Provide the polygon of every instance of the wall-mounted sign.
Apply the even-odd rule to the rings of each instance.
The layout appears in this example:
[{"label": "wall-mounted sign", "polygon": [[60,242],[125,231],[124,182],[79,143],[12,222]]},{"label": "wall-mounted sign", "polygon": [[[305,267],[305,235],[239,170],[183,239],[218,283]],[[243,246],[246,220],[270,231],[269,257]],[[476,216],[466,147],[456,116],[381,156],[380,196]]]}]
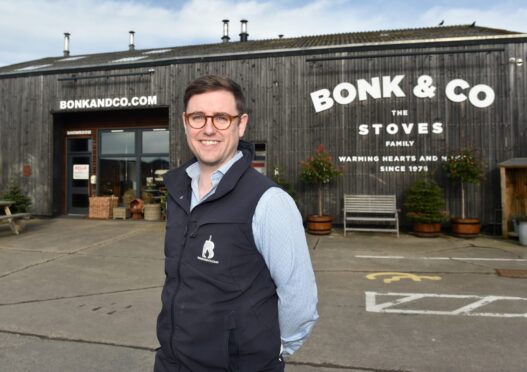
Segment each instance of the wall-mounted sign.
[{"label": "wall-mounted sign", "polygon": [[88,180],[89,178],[89,165],[87,164],[73,164],[73,179],[76,180]]},{"label": "wall-mounted sign", "polygon": [[[395,121],[404,121],[400,123],[390,123],[386,124],[378,123],[358,125],[358,134],[361,136],[371,136],[376,137],[383,136],[382,145],[386,148],[409,148],[411,152],[412,149],[421,138],[422,136],[433,135],[442,135],[444,131],[444,127],[442,122],[435,122],[431,123],[423,122],[413,122],[407,119],[410,111],[406,109],[400,110],[388,110]],[[447,155],[429,154],[419,154],[415,152],[403,155],[383,154],[381,149],[380,153],[373,155],[339,154],[337,160],[341,163],[376,163],[379,172],[429,172],[432,168],[429,164],[447,160]],[[408,140],[403,140],[392,138],[396,135],[400,135],[407,136]]]},{"label": "wall-mounted sign", "polygon": [[148,106],[157,105],[157,96],[138,96],[130,98],[126,97],[104,98],[95,98],[68,100],[59,100],[59,110],[74,109],[90,109],[101,108],[124,107],[129,107]]},{"label": "wall-mounted sign", "polygon": [[92,131],[90,130],[69,130],[65,133],[69,136],[70,135],[91,135]]},{"label": "wall-mounted sign", "polygon": [[[404,97],[407,95],[400,86],[406,75],[397,75],[394,77],[389,76],[373,77],[368,81],[364,79],[358,79],[354,85],[349,82],[343,82],[336,85],[332,91],[326,88],[315,91],[310,94],[315,111],[320,112],[330,109],[336,103],[343,105],[352,103],[357,97],[360,102],[366,100],[370,97],[374,99],[397,97]],[[490,86],[483,84],[472,85],[463,79],[453,79],[445,85],[445,95],[450,101],[459,103],[467,100],[476,107],[483,108],[490,106],[495,101],[495,95],[494,91]],[[420,98],[431,98],[435,97],[437,89],[431,76],[427,75],[420,75],[417,80],[417,85],[412,89],[414,96]]]},{"label": "wall-mounted sign", "polygon": [[[433,163],[444,161],[448,158],[445,154],[420,153],[419,149],[424,148],[418,145],[423,139],[431,136],[440,137],[444,136],[447,125],[441,121],[440,117],[428,118],[419,118],[411,117],[414,110],[388,107],[388,112],[391,117],[390,121],[373,121],[369,123],[360,122],[356,123],[357,133],[360,137],[374,141],[378,152],[373,154],[337,154],[337,160],[341,163],[374,163],[379,172],[429,172],[433,167]],[[406,97],[408,89],[418,99],[429,100],[436,97],[438,88],[430,75],[422,75],[417,77],[415,86],[404,86],[405,75],[371,77],[369,80],[363,79],[357,79],[354,83],[348,82],[340,82],[331,90],[326,88],[315,91],[310,94],[314,109],[317,113],[331,109],[335,104],[346,105],[359,101]],[[487,108],[495,102],[495,92],[490,86],[483,84],[472,84],[465,80],[458,78],[447,81],[444,87],[444,93],[447,99],[455,103],[466,102],[477,108]],[[399,155],[394,155],[392,148],[408,148]]]}]

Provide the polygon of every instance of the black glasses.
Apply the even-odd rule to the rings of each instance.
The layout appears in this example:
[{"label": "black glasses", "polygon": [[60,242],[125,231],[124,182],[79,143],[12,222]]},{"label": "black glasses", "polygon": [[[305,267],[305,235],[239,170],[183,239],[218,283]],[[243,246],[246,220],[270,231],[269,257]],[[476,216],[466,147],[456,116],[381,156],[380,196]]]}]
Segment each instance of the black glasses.
[{"label": "black glasses", "polygon": [[189,126],[195,129],[199,129],[203,128],[206,124],[208,118],[211,118],[212,123],[215,128],[219,130],[224,130],[228,129],[231,124],[233,120],[240,117],[240,115],[233,116],[226,113],[219,113],[212,115],[206,115],[201,112],[195,112],[191,113],[186,113],[184,114],[186,122]]}]

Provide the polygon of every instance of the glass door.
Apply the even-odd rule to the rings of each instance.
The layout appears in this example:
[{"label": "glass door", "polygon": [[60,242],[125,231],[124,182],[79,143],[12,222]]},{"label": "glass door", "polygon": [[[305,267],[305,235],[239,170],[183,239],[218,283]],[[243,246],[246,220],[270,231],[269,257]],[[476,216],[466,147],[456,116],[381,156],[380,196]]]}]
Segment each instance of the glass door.
[{"label": "glass door", "polygon": [[120,130],[100,130],[98,168],[98,195],[113,195],[122,198],[126,195],[126,198],[132,200],[136,197],[141,196],[138,193],[137,177],[138,171],[137,167],[136,142],[136,130]]},{"label": "glass door", "polygon": [[84,215],[88,214],[89,202],[89,183],[90,173],[92,140],[88,138],[68,138],[67,168],[68,184],[67,198],[68,214],[77,214]]},{"label": "glass door", "polygon": [[159,203],[164,190],[163,175],[169,168],[169,132],[166,128],[140,129],[107,129],[99,131],[98,178],[98,195],[112,195],[120,197],[125,205],[136,197],[141,198],[147,203]]}]

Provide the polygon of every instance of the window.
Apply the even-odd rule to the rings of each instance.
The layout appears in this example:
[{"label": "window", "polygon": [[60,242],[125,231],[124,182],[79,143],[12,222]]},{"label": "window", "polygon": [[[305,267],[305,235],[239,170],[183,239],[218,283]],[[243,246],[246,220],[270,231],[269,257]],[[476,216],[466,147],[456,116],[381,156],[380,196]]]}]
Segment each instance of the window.
[{"label": "window", "polygon": [[104,195],[115,195],[121,197],[128,190],[132,189],[137,196],[137,165],[135,157],[105,157],[100,159],[99,164],[99,194]]},{"label": "window", "polygon": [[266,175],[266,144],[264,143],[255,143],[255,155],[254,159],[252,163],[252,167],[256,170],[264,175]]},{"label": "window", "polygon": [[128,129],[124,130],[108,130],[100,131],[100,147],[98,171],[98,195],[115,195],[122,198],[125,193],[129,196],[132,192],[136,197],[141,197],[147,203],[158,202],[165,189],[162,176],[169,168],[169,132],[165,129]]},{"label": "window", "polygon": [[142,142],[142,153],[169,153],[169,140],[168,131],[163,129],[164,130],[159,130],[143,131]]},{"label": "window", "polygon": [[114,154],[135,154],[135,131],[114,130],[109,132],[103,132],[101,136],[101,155]]}]

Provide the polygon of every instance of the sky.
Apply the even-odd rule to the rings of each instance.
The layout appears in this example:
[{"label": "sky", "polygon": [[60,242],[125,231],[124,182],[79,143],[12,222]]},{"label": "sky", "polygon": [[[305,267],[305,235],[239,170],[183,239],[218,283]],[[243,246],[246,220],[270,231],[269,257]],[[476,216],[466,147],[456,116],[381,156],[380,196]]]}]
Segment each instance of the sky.
[{"label": "sky", "polygon": [[240,19],[248,19],[249,40],[276,38],[279,34],[290,37],[352,32],[428,27],[434,27],[444,20],[444,25],[470,24],[475,21],[476,25],[522,32],[527,33],[527,0],[478,0],[412,0],[408,1],[390,0],[258,0],[240,1],[232,0],[15,0],[0,0],[0,66],[8,65],[62,55],[64,43],[64,32],[71,33],[70,48],[71,56],[128,50],[129,30],[134,30],[136,49],[162,48],[186,45],[205,44],[221,42],[223,19],[230,19],[230,41],[239,41]]}]

